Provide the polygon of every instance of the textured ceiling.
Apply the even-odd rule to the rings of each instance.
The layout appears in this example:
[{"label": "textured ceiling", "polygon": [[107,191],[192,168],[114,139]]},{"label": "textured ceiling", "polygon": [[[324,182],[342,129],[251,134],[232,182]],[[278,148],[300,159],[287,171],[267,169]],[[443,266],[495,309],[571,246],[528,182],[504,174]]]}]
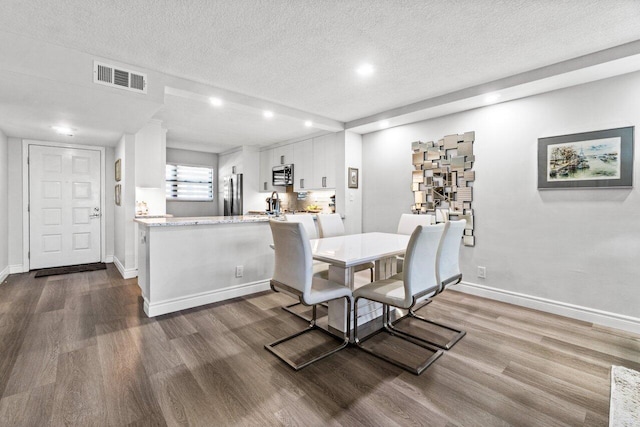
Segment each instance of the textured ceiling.
[{"label": "textured ceiling", "polygon": [[[159,0],[114,1],[92,0],[3,0],[0,31],[24,36],[122,62],[238,92],[344,122],[353,120],[418,101],[640,39],[640,2],[636,0],[449,0],[433,1],[411,0],[255,0],[181,1]],[[359,78],[353,70],[365,60],[375,65],[376,73],[367,79]],[[196,134],[210,131],[205,128],[189,132]]]}]

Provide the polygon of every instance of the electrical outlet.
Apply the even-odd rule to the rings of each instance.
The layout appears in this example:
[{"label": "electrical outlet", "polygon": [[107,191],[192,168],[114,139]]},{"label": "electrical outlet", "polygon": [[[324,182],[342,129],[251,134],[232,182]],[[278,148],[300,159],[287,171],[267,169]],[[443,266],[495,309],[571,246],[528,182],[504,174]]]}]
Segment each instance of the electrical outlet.
[{"label": "electrical outlet", "polygon": [[478,266],[477,269],[477,277],[480,278],[485,279],[486,277],[486,267],[482,266]]},{"label": "electrical outlet", "polygon": [[237,266],[236,265],[236,270],[235,274],[236,278],[240,278],[243,277],[244,269],[245,268],[241,265]]}]

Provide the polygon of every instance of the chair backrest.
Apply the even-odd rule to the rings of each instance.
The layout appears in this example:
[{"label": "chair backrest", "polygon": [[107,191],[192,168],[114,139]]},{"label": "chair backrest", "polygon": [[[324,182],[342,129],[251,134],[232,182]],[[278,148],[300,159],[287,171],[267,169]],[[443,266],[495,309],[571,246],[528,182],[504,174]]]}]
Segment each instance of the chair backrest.
[{"label": "chair backrest", "polygon": [[449,225],[443,237],[442,246],[439,258],[438,267],[440,279],[443,286],[451,282],[457,281],[461,274],[459,266],[459,257],[462,237],[466,224],[466,220],[462,219],[455,221],[448,221]]},{"label": "chair backrest", "polygon": [[270,220],[270,225],[273,237],[275,250],[275,266],[273,280],[281,283],[300,292],[305,297],[309,295],[312,283],[313,265],[312,250],[304,226],[300,223],[274,220]]},{"label": "chair backrest", "polygon": [[429,215],[406,214],[402,214],[399,222],[398,227],[397,234],[411,235],[415,229],[419,225],[428,225],[431,223],[431,219]]},{"label": "chair backrest", "polygon": [[405,302],[407,308],[412,304],[413,295],[419,297],[427,294],[433,291],[438,291],[440,284],[437,267],[437,260],[442,239],[446,226],[445,222],[440,224],[424,226],[417,226],[410,238],[405,256],[403,271],[403,277],[405,292]]},{"label": "chair backrest", "polygon": [[322,238],[332,237],[337,236],[341,236],[345,234],[345,230],[344,225],[341,218],[339,214],[318,214],[317,216],[318,226],[321,239]]},{"label": "chair backrest", "polygon": [[286,214],[285,217],[287,221],[292,222],[297,222],[302,223],[309,238],[310,239],[315,239],[319,237],[317,232],[315,223],[312,215],[306,214],[298,214],[294,215],[290,214]]}]

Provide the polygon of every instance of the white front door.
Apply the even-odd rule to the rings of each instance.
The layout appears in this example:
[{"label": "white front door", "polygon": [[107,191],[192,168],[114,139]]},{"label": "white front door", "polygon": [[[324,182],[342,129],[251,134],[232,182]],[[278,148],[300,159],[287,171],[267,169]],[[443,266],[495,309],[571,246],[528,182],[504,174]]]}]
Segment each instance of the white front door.
[{"label": "white front door", "polygon": [[101,152],[92,150],[29,145],[29,183],[30,269],[34,269],[97,262],[101,261]]}]

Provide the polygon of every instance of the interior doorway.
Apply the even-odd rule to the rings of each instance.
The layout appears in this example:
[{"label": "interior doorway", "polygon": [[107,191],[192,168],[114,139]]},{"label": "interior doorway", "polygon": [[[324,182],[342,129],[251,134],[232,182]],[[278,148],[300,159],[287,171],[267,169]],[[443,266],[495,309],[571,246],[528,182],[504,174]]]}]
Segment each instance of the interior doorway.
[{"label": "interior doorway", "polygon": [[25,221],[26,270],[100,262],[104,257],[104,180],[104,148],[98,147],[74,146],[34,141],[30,141],[23,145],[23,153],[26,158],[26,170],[23,177],[26,204]]}]

